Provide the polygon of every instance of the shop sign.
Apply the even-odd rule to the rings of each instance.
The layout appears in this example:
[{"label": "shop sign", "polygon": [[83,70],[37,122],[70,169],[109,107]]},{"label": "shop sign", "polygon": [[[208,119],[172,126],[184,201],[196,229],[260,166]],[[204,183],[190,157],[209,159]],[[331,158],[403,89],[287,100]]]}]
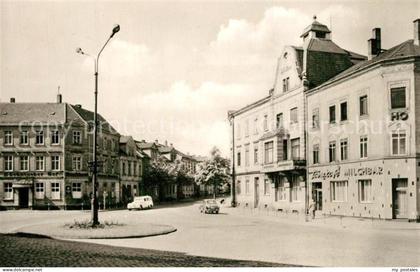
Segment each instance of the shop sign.
[{"label": "shop sign", "polygon": [[366,167],[359,167],[347,168],[343,170],[340,165],[334,169],[316,170],[309,173],[311,181],[312,180],[316,179],[320,180],[335,179],[352,177],[361,176],[368,176],[383,175],[384,171],[382,166]]},{"label": "shop sign", "polygon": [[403,121],[407,120],[409,116],[407,112],[403,111],[399,112],[392,112],[391,115],[391,121],[399,121],[399,120]]}]

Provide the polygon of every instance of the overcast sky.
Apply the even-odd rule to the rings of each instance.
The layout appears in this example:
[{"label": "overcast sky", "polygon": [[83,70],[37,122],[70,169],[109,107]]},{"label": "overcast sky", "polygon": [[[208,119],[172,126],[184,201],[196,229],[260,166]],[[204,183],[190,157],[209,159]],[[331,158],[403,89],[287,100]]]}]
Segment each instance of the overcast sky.
[{"label": "overcast sky", "polygon": [[412,21],[420,16],[420,1],[265,1],[171,1],[167,2],[159,1],[86,1],[0,1],[1,10],[0,87],[0,101],[6,102],[11,97],[15,97],[17,102],[54,102],[59,85],[65,102],[82,104],[84,108],[93,109],[94,69],[92,60],[75,53],[77,46],[91,54],[96,54],[107,38],[116,22],[121,25],[121,30],[110,43],[101,56],[99,88],[99,112],[115,126],[121,134],[133,135],[137,139],[167,141],[185,152],[205,155],[213,145],[219,146],[224,153],[228,155],[229,137],[227,110],[236,109],[265,96],[273,85],[276,60],[285,44],[301,45],[300,35],[304,27],[312,22],[312,16],[316,14],[319,21],[331,27],[333,40],[343,48],[367,55],[367,41],[374,27],[382,27],[382,47],[388,48],[413,37]]}]

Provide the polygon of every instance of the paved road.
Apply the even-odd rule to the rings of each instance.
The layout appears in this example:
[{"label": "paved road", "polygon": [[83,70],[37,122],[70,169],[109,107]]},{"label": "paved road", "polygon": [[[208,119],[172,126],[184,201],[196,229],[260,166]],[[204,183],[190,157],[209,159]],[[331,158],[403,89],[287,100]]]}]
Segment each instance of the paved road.
[{"label": "paved road", "polygon": [[94,244],[65,241],[43,238],[39,238],[19,237],[11,235],[0,235],[0,267],[109,267],[244,267],[277,267],[282,265],[274,263],[257,262],[189,256],[181,253],[150,250],[144,249],[121,248]]},{"label": "paved road", "polygon": [[[420,266],[420,232],[417,223],[400,229],[396,223],[393,228],[382,228],[380,223],[374,228],[351,226],[345,228],[335,226],[331,227],[326,224],[307,224],[298,220],[272,217],[263,217],[241,212],[232,208],[222,208],[220,215],[206,215],[198,213],[198,203],[188,203],[143,211],[115,211],[100,213],[100,220],[111,220],[126,223],[137,224],[142,222],[160,224],[170,224],[179,230],[169,235],[136,239],[94,240],[95,243],[125,247],[171,251],[209,257],[260,261],[313,266]],[[50,221],[64,220],[71,221],[75,218],[82,217],[89,218],[89,213],[72,212],[68,213],[61,211],[51,214],[44,212],[23,212],[14,212],[0,213],[0,229],[12,231],[17,225],[37,223],[41,220]],[[7,224],[2,225],[7,216]]]}]

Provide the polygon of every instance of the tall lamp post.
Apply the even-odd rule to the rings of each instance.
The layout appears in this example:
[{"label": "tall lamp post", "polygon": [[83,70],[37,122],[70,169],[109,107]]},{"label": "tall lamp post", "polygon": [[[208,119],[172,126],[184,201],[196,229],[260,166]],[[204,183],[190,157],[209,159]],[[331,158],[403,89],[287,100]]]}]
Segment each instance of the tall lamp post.
[{"label": "tall lamp post", "polygon": [[110,36],[100,50],[96,57],[90,55],[85,53],[81,48],[77,48],[76,51],[79,54],[85,55],[90,57],[94,59],[95,67],[95,71],[94,75],[95,79],[94,104],[94,123],[93,130],[94,134],[93,139],[93,162],[91,163],[92,173],[92,197],[91,201],[92,221],[92,226],[96,226],[99,225],[98,214],[97,186],[97,172],[98,168],[97,153],[97,108],[98,84],[98,74],[99,58],[102,52],[108,43],[115,34],[120,31],[120,26],[116,25],[113,29]]},{"label": "tall lamp post", "polygon": [[231,201],[231,205],[232,207],[236,207],[236,181],[235,162],[235,133],[234,126],[235,128],[234,115],[234,111],[229,111],[228,113],[228,117],[231,125],[232,127],[232,173],[231,192],[231,196],[232,194]]}]

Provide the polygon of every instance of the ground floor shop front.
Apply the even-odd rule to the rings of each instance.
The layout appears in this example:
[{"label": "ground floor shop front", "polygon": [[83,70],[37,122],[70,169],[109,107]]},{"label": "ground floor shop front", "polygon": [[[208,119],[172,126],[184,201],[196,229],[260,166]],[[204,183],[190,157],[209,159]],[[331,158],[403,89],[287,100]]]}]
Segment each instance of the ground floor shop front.
[{"label": "ground floor shop front", "polygon": [[260,172],[238,175],[236,179],[236,203],[238,207],[277,210],[278,212],[304,214],[305,213],[306,171],[302,169],[300,170],[282,171],[267,173],[260,173]]},{"label": "ground floor shop front", "polygon": [[385,158],[383,159],[316,166],[310,166],[308,172],[309,188],[309,192],[308,196],[315,202],[315,209],[326,215],[336,215],[382,219],[399,219],[418,220],[420,203],[418,196],[420,188],[419,181],[420,168],[419,161],[415,158]]}]

